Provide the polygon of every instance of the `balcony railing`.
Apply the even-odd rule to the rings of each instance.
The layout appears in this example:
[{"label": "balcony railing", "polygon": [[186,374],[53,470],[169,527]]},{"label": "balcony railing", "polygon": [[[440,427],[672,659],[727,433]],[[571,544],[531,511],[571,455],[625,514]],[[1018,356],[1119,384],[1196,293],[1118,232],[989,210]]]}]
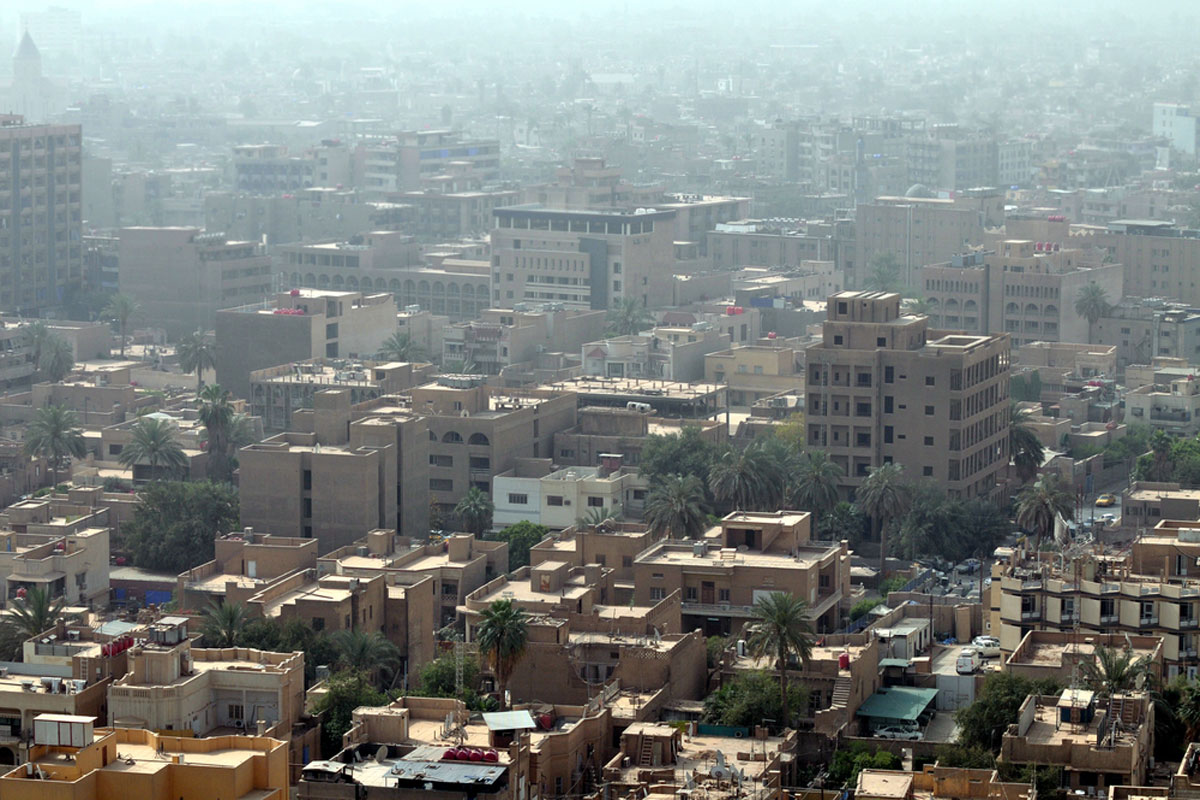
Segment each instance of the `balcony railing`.
[{"label": "balcony railing", "polygon": [[749,618],[754,616],[754,607],[749,605],[739,605],[728,603],[704,603],[692,601],[683,601],[680,609],[685,613],[714,616],[730,616],[742,618]]}]

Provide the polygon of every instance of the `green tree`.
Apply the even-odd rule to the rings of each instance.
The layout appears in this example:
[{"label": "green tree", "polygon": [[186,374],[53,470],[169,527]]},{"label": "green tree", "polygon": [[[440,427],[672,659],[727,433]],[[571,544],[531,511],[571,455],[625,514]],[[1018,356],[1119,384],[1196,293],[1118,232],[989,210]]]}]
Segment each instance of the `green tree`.
[{"label": "green tree", "polygon": [[218,534],[238,529],[238,497],[232,487],[210,482],[159,482],[148,484],[142,491],[132,518],[121,527],[136,566],[156,570],[178,573],[211,560],[214,555],[214,539]]},{"label": "green tree", "polygon": [[980,746],[966,747],[955,744],[946,744],[939,747],[936,752],[936,761],[940,766],[954,768],[981,769],[995,769],[995,755],[989,750]]},{"label": "green tree", "polygon": [[187,456],[175,436],[175,425],[168,420],[155,418],[144,418],[139,420],[132,426],[130,442],[125,445],[118,457],[119,463],[132,471],[137,463],[145,463],[149,465],[151,480],[164,477],[176,479],[186,475],[189,463]]},{"label": "green tree", "polygon": [[1099,696],[1110,698],[1117,694],[1134,690],[1140,690],[1153,677],[1151,656],[1147,655],[1138,657],[1130,647],[1114,648],[1101,645],[1095,649],[1094,660],[1085,662],[1081,665],[1082,678],[1086,685]]},{"label": "green tree", "polygon": [[52,478],[52,485],[58,485],[58,472],[69,457],[82,458],[86,452],[82,433],[78,426],[78,418],[73,410],[57,405],[50,405],[38,409],[25,434],[24,449],[27,455],[46,458],[49,462]]},{"label": "green tree", "polygon": [[706,505],[703,487],[698,477],[694,475],[671,475],[653,484],[649,493],[644,510],[644,519],[649,529],[656,535],[663,535],[676,539],[688,539],[699,538],[705,531],[707,524]]},{"label": "green tree", "polygon": [[899,292],[903,286],[901,274],[903,266],[895,254],[889,251],[877,253],[869,259],[867,264],[868,275],[864,283],[864,289],[873,291],[894,292]]},{"label": "green tree", "polygon": [[685,425],[679,433],[665,435],[653,434],[647,437],[640,455],[639,474],[652,483],[669,475],[680,475],[695,476],[705,488],[708,484],[710,467],[717,454],[716,446],[703,438],[699,428],[693,425]]},{"label": "green tree", "polygon": [[1177,716],[1185,727],[1185,741],[1194,742],[1200,739],[1200,683],[1194,680],[1187,683],[1183,688],[1180,694]]},{"label": "green tree", "polygon": [[455,507],[455,513],[466,530],[480,537],[491,528],[494,505],[486,493],[473,485]]},{"label": "green tree", "polygon": [[802,668],[807,668],[813,645],[812,626],[807,617],[808,607],[807,602],[786,592],[779,591],[759,596],[752,609],[753,620],[748,630],[747,645],[750,653],[757,658],[772,658],[779,677],[781,706],[784,710],[784,719],[791,719],[788,708],[787,673],[793,656],[798,659]]},{"label": "green tree", "polygon": [[524,520],[507,527],[487,538],[508,542],[509,571],[515,570],[530,563],[530,549],[549,534],[550,529],[544,526]]},{"label": "green tree", "polygon": [[490,665],[497,682],[497,689],[501,704],[507,706],[505,699],[505,688],[515,666],[524,653],[528,639],[526,612],[513,604],[512,599],[500,599],[493,602],[480,612],[480,621],[476,631],[476,639],[480,652]]},{"label": "green tree", "polygon": [[864,743],[856,742],[848,747],[839,748],[831,761],[825,787],[830,788],[846,788],[855,786],[860,772],[865,769],[883,769],[892,770],[899,769],[902,765],[901,758],[884,749],[872,748]]},{"label": "green tree", "polygon": [[862,540],[867,521],[859,508],[852,503],[841,501],[836,504],[826,515],[818,520],[818,535],[820,539],[825,540],[837,541],[846,540],[856,546]]},{"label": "green tree", "polygon": [[202,331],[198,330],[183,337],[177,345],[176,350],[181,370],[186,374],[195,372],[197,379],[197,395],[201,392],[203,385],[202,373],[206,370],[213,370],[216,366],[216,350],[215,343]]},{"label": "green tree", "polygon": [[47,377],[50,382],[60,382],[68,375],[75,365],[75,361],[72,346],[66,339],[56,334],[50,334],[43,345],[38,363],[38,369]]},{"label": "green tree", "polygon": [[[421,669],[414,694],[430,697],[456,697],[456,657],[452,654],[445,654],[427,663]],[[463,694],[469,697],[474,697],[474,689],[478,684],[479,662],[474,652],[467,651],[463,655]]]},{"label": "green tree", "polygon": [[322,729],[322,748],[324,753],[336,753],[342,749],[342,737],[351,728],[353,711],[360,707],[385,706],[390,700],[389,696],[373,686],[367,674],[358,670],[346,669],[333,674],[326,683],[325,692],[319,696],[314,705],[314,711],[325,714]]},{"label": "green tree", "polygon": [[1028,388],[1028,383],[1025,377],[1020,374],[1013,374],[1010,378],[1010,382],[1009,391],[1011,400],[1017,402],[1022,402],[1030,400]]},{"label": "green tree", "polygon": [[204,425],[207,438],[207,451],[209,455],[207,473],[210,480],[220,482],[228,482],[232,479],[230,434],[234,423],[235,414],[232,402],[232,394],[217,384],[211,384],[199,390],[197,415],[200,422]]},{"label": "green tree", "polygon": [[739,511],[772,511],[780,508],[787,471],[778,453],[770,450],[767,439],[758,439],[740,451],[733,448],[728,449],[713,462],[709,474],[709,488],[716,501]]},{"label": "green tree", "polygon": [[858,602],[851,608],[849,616],[851,621],[856,621],[876,607],[884,603],[883,599],[877,598],[867,598]]},{"label": "green tree", "polygon": [[705,698],[702,719],[705,723],[748,728],[763,724],[763,720],[774,720],[776,728],[794,727],[798,721],[798,714],[788,709],[805,709],[807,705],[807,692],[802,685],[789,686],[786,705],[781,699],[777,684],[769,674],[760,670],[740,674]]},{"label": "green tree", "polygon": [[382,344],[379,354],[382,358],[402,362],[417,362],[424,361],[428,356],[424,349],[407,333],[395,331]]},{"label": "green tree", "polygon": [[1175,472],[1174,454],[1175,450],[1175,440],[1161,429],[1155,429],[1148,442],[1149,451],[1148,456],[1139,459],[1135,475],[1138,479],[1158,482],[1171,480]]},{"label": "green tree", "polygon": [[982,748],[994,753],[999,751],[1002,735],[1009,725],[1017,722],[1020,708],[1026,697],[1031,694],[1058,694],[1061,688],[1052,681],[1033,681],[1010,673],[994,672],[988,674],[974,702],[955,712],[955,721],[959,730],[958,745],[968,748]]},{"label": "green tree", "polygon": [[0,624],[0,661],[8,661],[19,662],[23,660],[23,645],[25,640],[29,638],[17,625],[10,620],[2,620]]},{"label": "green tree", "polygon": [[1021,408],[1014,403],[1009,406],[1009,445],[1014,467],[1020,480],[1025,483],[1036,476],[1044,458],[1044,448],[1031,426],[1032,410]]},{"label": "green tree", "polygon": [[244,608],[240,604],[227,602],[223,600],[219,603],[211,603],[205,610],[201,625],[203,636],[207,646],[218,648],[231,648],[239,645],[247,625],[247,616]]},{"label": "green tree", "polygon": [[16,598],[10,604],[9,619],[25,639],[39,635],[53,627],[61,615],[65,605],[65,598],[61,595],[54,597],[48,587],[35,586],[28,589],[24,598]]},{"label": "green tree", "polygon": [[888,549],[887,532],[891,524],[905,513],[908,507],[910,494],[908,486],[904,483],[903,467],[897,463],[889,463],[871,469],[856,494],[856,503],[872,522],[877,533],[880,549],[880,577],[886,577],[886,561]]},{"label": "green tree", "polygon": [[1018,525],[1035,535],[1035,551],[1040,550],[1042,539],[1053,532],[1055,516],[1060,515],[1067,520],[1074,519],[1075,505],[1075,497],[1057,473],[1044,473],[1034,483],[1023,488],[1017,496],[1015,520]]},{"label": "green tree", "polygon": [[400,649],[378,631],[369,633],[356,628],[337,631],[330,637],[338,652],[337,664],[341,667],[363,672],[375,676],[381,668],[393,673],[401,657]]},{"label": "green tree", "polygon": [[120,346],[120,355],[123,360],[125,356],[128,323],[130,319],[139,309],[139,305],[128,295],[116,293],[109,297],[107,304],[101,312],[101,316],[117,323],[121,341]]},{"label": "green tree", "polygon": [[1076,297],[1074,307],[1076,314],[1088,320],[1089,324],[1089,332],[1102,317],[1110,311],[1111,307],[1108,302],[1106,289],[1094,282],[1090,282],[1081,287]]},{"label": "green tree", "polygon": [[628,297],[621,300],[610,309],[607,316],[607,335],[614,336],[635,335],[653,326],[653,322],[650,313],[636,298]]},{"label": "green tree", "polygon": [[46,323],[41,320],[34,320],[25,326],[25,338],[31,350],[31,360],[35,367],[40,368],[42,354],[50,337],[54,335]]},{"label": "green tree", "polygon": [[798,509],[811,511],[818,524],[826,514],[832,511],[839,501],[839,483],[844,474],[842,468],[828,457],[824,451],[812,450],[800,455],[792,471],[793,479],[788,488],[787,498],[789,506]]},{"label": "green tree", "polygon": [[589,507],[584,514],[576,518],[576,526],[581,529],[586,528],[594,529],[602,525],[610,520],[615,520],[621,516],[621,508],[620,504],[615,504],[614,508],[602,507]]}]

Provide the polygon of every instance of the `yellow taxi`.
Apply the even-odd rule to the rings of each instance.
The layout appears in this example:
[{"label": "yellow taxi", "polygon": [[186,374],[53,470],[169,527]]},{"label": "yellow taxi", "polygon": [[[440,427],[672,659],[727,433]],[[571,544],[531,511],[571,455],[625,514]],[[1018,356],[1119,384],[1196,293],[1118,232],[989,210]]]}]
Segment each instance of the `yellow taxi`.
[{"label": "yellow taxi", "polygon": [[1110,493],[1103,493],[1098,496],[1095,502],[1095,507],[1110,507],[1116,505],[1116,498],[1114,494]]}]

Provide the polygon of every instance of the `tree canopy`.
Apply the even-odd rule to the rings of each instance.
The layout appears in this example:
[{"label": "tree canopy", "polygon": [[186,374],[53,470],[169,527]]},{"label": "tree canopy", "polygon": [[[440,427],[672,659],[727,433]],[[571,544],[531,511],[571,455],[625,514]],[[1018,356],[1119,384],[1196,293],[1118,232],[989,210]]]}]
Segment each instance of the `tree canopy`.
[{"label": "tree canopy", "polygon": [[955,720],[959,729],[958,745],[967,748],[982,748],[994,753],[999,751],[1002,735],[1009,725],[1017,722],[1020,707],[1029,694],[1057,694],[1062,689],[1055,682],[1043,680],[1035,681],[1008,673],[994,672],[988,674],[973,703],[955,712]]},{"label": "tree canopy", "polygon": [[544,538],[550,531],[548,527],[525,520],[509,526],[496,533],[492,534],[487,538],[508,542],[508,566],[510,571],[517,569],[530,563],[530,549]]},{"label": "tree canopy", "polygon": [[239,516],[238,498],[232,487],[206,482],[154,482],[143,490],[133,516],[123,527],[123,533],[136,566],[176,573],[186,570],[212,559],[214,555],[214,539],[219,534],[237,529]]}]

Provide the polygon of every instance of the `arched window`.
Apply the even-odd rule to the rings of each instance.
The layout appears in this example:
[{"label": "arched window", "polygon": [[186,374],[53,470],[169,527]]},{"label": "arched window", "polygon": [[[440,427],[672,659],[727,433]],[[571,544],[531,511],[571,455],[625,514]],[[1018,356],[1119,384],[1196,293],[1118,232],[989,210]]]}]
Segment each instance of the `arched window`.
[{"label": "arched window", "polygon": [[469,445],[489,446],[490,442],[487,436],[479,432],[477,432],[470,435],[468,442]]},{"label": "arched window", "polygon": [[1005,313],[1009,315],[1017,315],[1019,312],[1019,306],[1016,302],[1011,302],[1006,305]]},{"label": "arched window", "polygon": [[447,431],[442,438],[442,443],[454,443],[456,444],[464,442],[460,434],[454,431]]},{"label": "arched window", "polygon": [[1049,304],[1044,307],[1043,312],[1044,316],[1051,317],[1058,317],[1058,310],[1056,306],[1052,304]]},{"label": "arched window", "polygon": [[1029,316],[1032,315],[1039,315],[1039,309],[1037,305],[1032,303],[1030,303],[1025,306],[1025,315]]}]

